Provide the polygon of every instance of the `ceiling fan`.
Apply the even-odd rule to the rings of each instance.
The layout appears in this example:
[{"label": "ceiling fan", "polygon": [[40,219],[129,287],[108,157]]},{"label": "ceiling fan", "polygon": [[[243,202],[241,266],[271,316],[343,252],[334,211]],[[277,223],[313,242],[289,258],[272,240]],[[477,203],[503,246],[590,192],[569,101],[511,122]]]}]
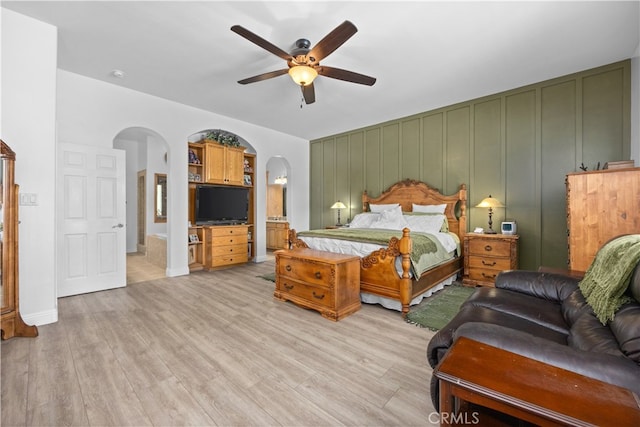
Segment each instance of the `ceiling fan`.
[{"label": "ceiling fan", "polygon": [[306,104],[315,103],[315,93],[313,81],[318,75],[345,81],[371,86],[376,82],[375,78],[350,71],[337,68],[320,65],[320,61],[328,56],[344,43],[357,32],[356,26],[347,20],[341,24],[328,34],[312,48],[308,39],[300,39],[296,41],[296,48],[288,53],[252,32],[239,25],[232,26],[231,30],[257,45],[283,59],[287,62],[288,69],[282,69],[261,74],[238,81],[242,85],[261,81],[289,73],[296,84],[301,86],[303,96]]}]

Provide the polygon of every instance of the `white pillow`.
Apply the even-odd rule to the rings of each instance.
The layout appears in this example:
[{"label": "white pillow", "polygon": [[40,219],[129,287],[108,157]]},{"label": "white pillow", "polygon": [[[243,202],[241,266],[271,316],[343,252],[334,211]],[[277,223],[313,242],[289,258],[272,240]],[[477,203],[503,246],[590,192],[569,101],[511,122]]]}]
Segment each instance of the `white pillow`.
[{"label": "white pillow", "polygon": [[350,228],[370,228],[373,223],[378,220],[380,215],[379,213],[364,212],[362,213],[356,214],[349,225]]},{"label": "white pillow", "polygon": [[375,228],[395,230],[401,230],[406,227],[408,227],[408,223],[403,215],[400,205],[395,208],[389,209],[382,211],[379,215],[379,219],[372,224],[370,228]]},{"label": "white pillow", "polygon": [[424,205],[412,204],[412,211],[414,212],[425,213],[435,213],[444,214],[446,208],[446,204],[434,205]]},{"label": "white pillow", "polygon": [[394,208],[399,207],[399,203],[394,203],[396,204],[369,204],[370,211],[375,213],[379,213],[386,210]]},{"label": "white pillow", "polygon": [[442,231],[444,223],[447,219],[445,215],[441,214],[432,214],[428,215],[403,215],[411,231],[421,232],[425,233],[434,234]]}]

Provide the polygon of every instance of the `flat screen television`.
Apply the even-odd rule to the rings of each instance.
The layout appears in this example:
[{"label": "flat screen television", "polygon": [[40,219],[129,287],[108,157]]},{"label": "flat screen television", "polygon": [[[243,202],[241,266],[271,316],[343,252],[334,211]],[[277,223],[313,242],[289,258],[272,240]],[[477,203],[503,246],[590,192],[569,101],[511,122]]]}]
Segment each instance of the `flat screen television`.
[{"label": "flat screen television", "polygon": [[197,185],[195,193],[195,221],[197,225],[233,224],[244,223],[248,220],[249,188],[237,187],[209,185]]}]

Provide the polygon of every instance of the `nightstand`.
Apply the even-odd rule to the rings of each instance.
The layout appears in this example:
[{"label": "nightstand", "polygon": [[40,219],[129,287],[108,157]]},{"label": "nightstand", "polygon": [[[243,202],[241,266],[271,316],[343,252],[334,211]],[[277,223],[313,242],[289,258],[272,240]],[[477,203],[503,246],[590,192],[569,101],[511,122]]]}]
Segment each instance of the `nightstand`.
[{"label": "nightstand", "polygon": [[518,235],[490,234],[468,233],[464,235],[464,271],[463,284],[473,286],[484,286],[495,287],[495,277],[503,270],[512,270],[518,268]]}]

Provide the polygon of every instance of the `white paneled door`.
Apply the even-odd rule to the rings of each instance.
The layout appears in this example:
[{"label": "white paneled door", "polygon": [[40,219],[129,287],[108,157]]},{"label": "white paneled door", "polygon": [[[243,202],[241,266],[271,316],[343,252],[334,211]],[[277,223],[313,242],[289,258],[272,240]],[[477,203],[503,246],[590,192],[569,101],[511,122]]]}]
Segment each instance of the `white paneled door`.
[{"label": "white paneled door", "polygon": [[124,222],[126,217],[125,192],[125,152],[121,150],[77,144],[61,143],[58,149],[58,177],[56,201],[58,231],[57,238],[58,288],[58,297],[73,295],[126,286],[126,231]]}]

